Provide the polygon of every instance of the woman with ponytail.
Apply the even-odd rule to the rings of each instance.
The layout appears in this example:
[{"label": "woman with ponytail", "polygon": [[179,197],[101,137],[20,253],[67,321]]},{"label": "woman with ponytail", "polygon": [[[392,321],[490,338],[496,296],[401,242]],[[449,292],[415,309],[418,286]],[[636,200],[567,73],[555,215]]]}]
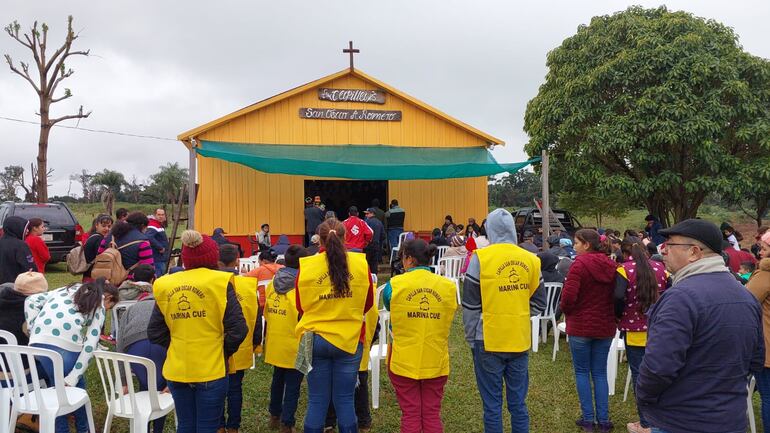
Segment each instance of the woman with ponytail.
[{"label": "woman with ponytail", "polygon": [[[118,290],[100,277],[94,281],[82,284],[74,284],[55,290],[31,296],[26,300],[25,310],[27,326],[30,333],[29,345],[52,350],[62,355],[66,385],[85,389],[84,374],[99,340],[99,335],[107,313],[118,300]],[[87,417],[85,407],[75,411],[76,428],[79,433],[88,431]],[[56,417],[55,429],[57,433],[69,432],[67,416]],[[48,360],[39,360],[40,366],[46,376],[53,379],[53,364]]]},{"label": "woman with ponytail", "polygon": [[[616,315],[620,320],[618,327],[625,335],[625,346],[634,385],[636,382],[639,368],[645,352],[647,329],[647,312],[659,297],[661,292],[667,287],[667,276],[664,264],[659,262],[650,260],[645,245],[636,237],[627,237],[621,243],[621,248],[623,259],[622,265],[618,270],[614,294],[615,308]],[[628,432],[635,433],[649,432],[651,428],[642,414],[639,410],[640,421],[627,424]]]},{"label": "woman with ponytail", "polygon": [[329,403],[333,402],[337,416],[339,433],[358,433],[358,426],[354,406],[354,395],[365,335],[364,315],[372,306],[374,297],[372,281],[365,254],[349,252],[344,248],[345,228],[337,219],[328,219],[317,228],[321,243],[319,254],[300,259],[295,292],[297,310],[301,316],[296,328],[297,335],[301,337],[300,353],[309,353],[304,370],[311,369],[307,375],[308,389],[308,401],[304,424],[304,433],[323,433]]}]

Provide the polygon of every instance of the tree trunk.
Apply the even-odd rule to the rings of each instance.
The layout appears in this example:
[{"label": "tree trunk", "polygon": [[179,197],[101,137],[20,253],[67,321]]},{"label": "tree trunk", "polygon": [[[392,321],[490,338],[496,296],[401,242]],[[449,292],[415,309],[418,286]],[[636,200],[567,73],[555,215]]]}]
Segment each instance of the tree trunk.
[{"label": "tree trunk", "polygon": [[762,218],[766,213],[768,209],[768,205],[770,205],[770,197],[768,197],[763,195],[759,195],[755,197],[756,211],[756,216],[755,220],[757,227],[761,227],[763,224]]},{"label": "tree trunk", "polygon": [[39,138],[37,161],[37,171],[36,175],[37,197],[37,203],[46,203],[48,200],[47,181],[48,183],[47,154],[48,142],[51,128],[49,116],[49,109],[50,105],[41,100],[41,126]]}]

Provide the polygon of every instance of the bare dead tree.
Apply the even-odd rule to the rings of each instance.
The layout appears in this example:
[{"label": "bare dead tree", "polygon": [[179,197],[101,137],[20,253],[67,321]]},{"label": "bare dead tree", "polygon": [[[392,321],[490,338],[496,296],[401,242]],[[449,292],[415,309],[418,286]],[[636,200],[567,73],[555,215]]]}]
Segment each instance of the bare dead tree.
[{"label": "bare dead tree", "polygon": [[29,32],[20,35],[20,25],[16,20],[4,28],[9,36],[32,52],[37,73],[30,74],[30,63],[19,61],[17,65],[8,53],[4,56],[12,72],[22,77],[33,87],[39,98],[40,133],[38,145],[37,172],[32,174],[35,178],[35,196],[37,202],[42,203],[48,201],[48,183],[49,171],[47,167],[47,152],[51,128],[56,124],[64,120],[87,118],[92,112],[84,112],[82,104],[76,113],[55,118],[50,118],[50,108],[52,104],[68,99],[72,96],[71,89],[65,88],[62,96],[55,96],[56,89],[62,81],[73,75],[74,71],[64,65],[66,60],[73,56],[89,56],[89,50],[82,51],[72,50],[72,46],[78,35],[72,29],[73,17],[69,15],[66,35],[64,43],[48,56],[47,47],[48,26],[43,22],[39,31],[37,20],[32,26]]}]

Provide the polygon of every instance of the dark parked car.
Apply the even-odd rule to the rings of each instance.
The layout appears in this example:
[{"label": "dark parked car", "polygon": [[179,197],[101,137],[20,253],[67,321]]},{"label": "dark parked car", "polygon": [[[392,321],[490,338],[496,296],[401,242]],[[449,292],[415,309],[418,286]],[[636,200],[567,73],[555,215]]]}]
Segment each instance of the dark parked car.
[{"label": "dark parked car", "polygon": [[[541,211],[536,208],[533,207],[529,208],[524,208],[520,209],[514,213],[514,219],[515,225],[519,239],[523,239],[523,232],[530,231],[537,234],[537,228],[542,228],[542,218]],[[580,223],[574,217],[569,211],[561,209],[552,209],[553,213],[566,230],[568,234],[572,237],[576,231],[582,227]],[[552,230],[559,227],[554,220],[551,224]]]},{"label": "dark parked car", "polygon": [[23,203],[5,202],[0,205],[0,228],[6,217],[18,216],[28,219],[35,217],[44,219],[47,229],[43,235],[43,239],[50,250],[51,258],[50,263],[63,261],[71,249],[75,247],[82,236],[83,230],[71,211],[63,202],[55,202],[39,204],[35,203]]}]

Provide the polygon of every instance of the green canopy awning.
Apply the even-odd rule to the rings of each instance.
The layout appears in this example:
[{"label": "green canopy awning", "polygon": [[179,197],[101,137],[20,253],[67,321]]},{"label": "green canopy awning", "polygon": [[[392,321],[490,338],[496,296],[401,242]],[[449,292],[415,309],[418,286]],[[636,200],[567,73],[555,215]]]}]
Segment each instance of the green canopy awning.
[{"label": "green canopy awning", "polygon": [[485,176],[506,172],[515,172],[540,159],[535,158],[528,161],[515,163],[498,163],[489,151],[482,147],[464,148],[433,148],[378,145],[300,145],[248,144],[201,140],[196,150],[201,155],[244,165],[263,172],[311,176],[368,180],[403,180],[459,178]]}]

